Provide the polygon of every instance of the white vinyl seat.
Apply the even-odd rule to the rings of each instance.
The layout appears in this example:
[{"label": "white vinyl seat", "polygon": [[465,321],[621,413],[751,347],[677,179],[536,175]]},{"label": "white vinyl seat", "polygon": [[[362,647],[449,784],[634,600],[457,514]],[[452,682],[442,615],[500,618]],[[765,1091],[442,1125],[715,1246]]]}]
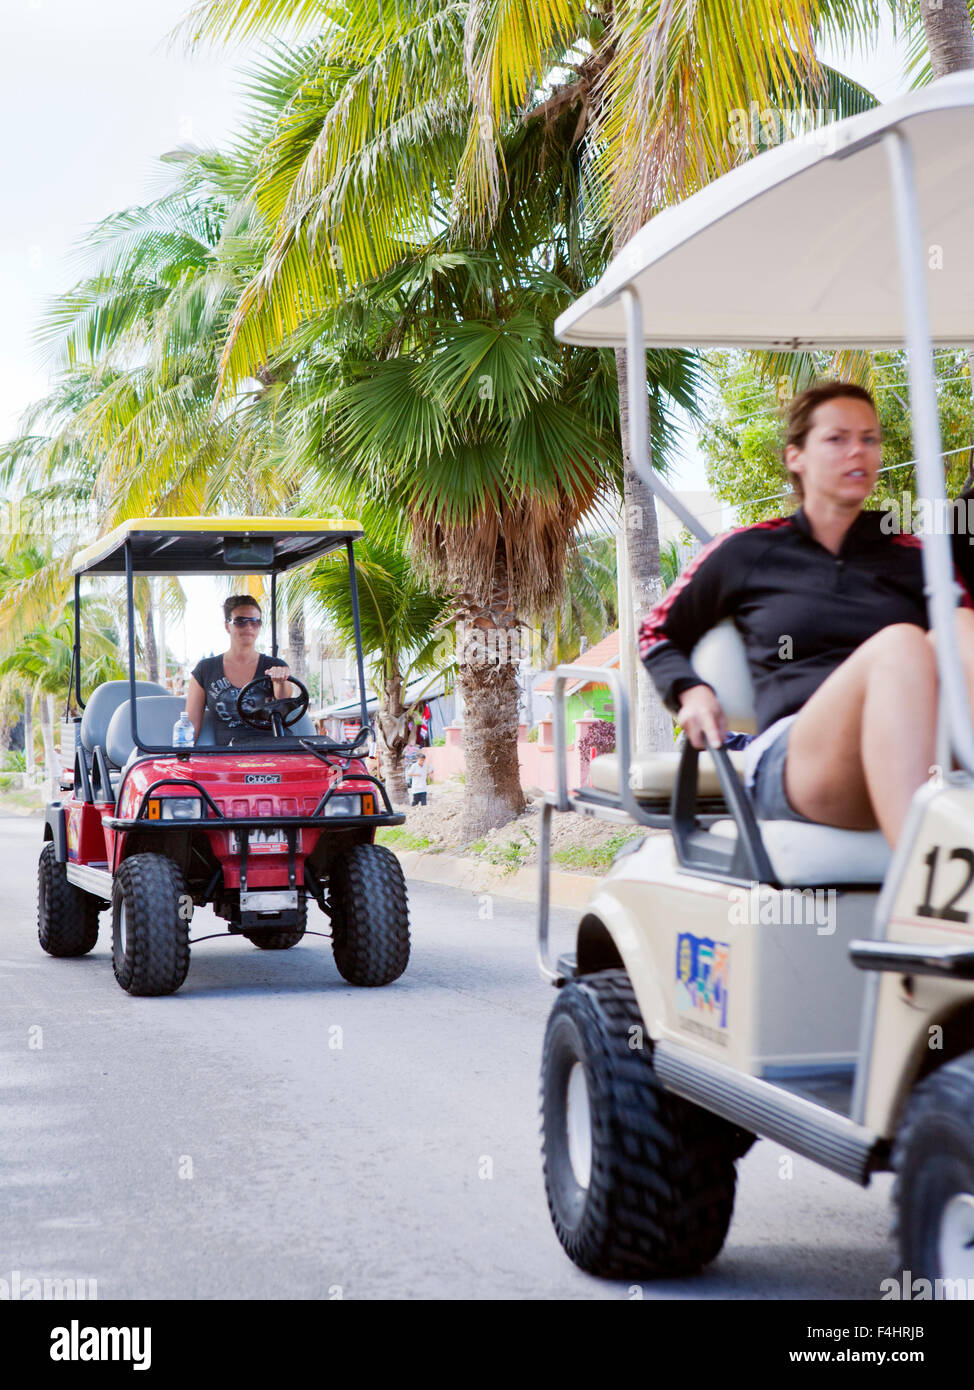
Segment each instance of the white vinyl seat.
[{"label": "white vinyl seat", "polygon": [[[630,761],[630,782],[636,801],[668,800],[675,783],[682,755],[676,751],[655,753]],[[590,784],[594,790],[616,795],[620,792],[619,761],[617,754],[603,754],[590,763]],[[717,770],[709,753],[704,753],[698,765],[698,796],[703,797],[716,797],[722,795]],[[732,751],[728,754],[736,771],[743,777],[745,764],[744,752]]]},{"label": "white vinyl seat", "polygon": [[[848,830],[793,821],[759,821],[759,827],[775,877],[785,887],[799,887],[832,884],[878,885],[883,881],[892,853],[881,832]],[[694,671],[716,691],[730,728],[746,733],[756,730],[752,685],[743,642],[733,623],[727,620],[708,632],[690,655]],[[680,755],[666,752],[633,761],[631,779],[637,801],[669,795],[676,778]],[[592,788],[617,792],[619,783],[618,758],[607,754],[591,762]],[[701,757],[697,791],[700,796],[719,796],[720,790],[712,758]],[[737,836],[734,820],[722,820],[711,826],[711,834]],[[729,754],[737,771],[743,776],[745,753]]]},{"label": "white vinyl seat", "polygon": [[[786,887],[812,887],[825,884],[876,885],[882,883],[891,858],[891,848],[880,831],[855,831],[791,821],[763,821],[759,822],[763,842],[777,882]],[[721,820],[711,826],[711,833],[736,838],[738,829],[732,820]]]}]

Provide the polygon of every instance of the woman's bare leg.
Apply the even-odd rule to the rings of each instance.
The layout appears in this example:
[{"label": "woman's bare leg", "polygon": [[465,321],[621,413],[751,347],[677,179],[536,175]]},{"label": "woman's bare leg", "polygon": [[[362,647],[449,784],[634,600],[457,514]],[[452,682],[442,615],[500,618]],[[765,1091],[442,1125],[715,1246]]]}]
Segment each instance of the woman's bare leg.
[{"label": "woman's bare leg", "polygon": [[[937,700],[937,677],[934,651],[922,628],[897,623],[881,630],[861,646],[828,678],[803,707],[790,732],[786,770],[786,793],[793,808],[818,823],[859,830],[874,829],[878,825],[892,846],[897,841],[915,790],[927,779],[934,759]],[[974,650],[970,669],[974,680]]]}]

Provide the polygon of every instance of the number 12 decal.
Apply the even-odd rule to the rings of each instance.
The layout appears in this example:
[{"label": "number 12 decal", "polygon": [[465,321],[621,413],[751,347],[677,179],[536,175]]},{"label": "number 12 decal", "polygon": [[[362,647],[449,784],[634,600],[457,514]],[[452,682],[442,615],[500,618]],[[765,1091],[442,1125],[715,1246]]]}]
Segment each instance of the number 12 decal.
[{"label": "number 12 decal", "polygon": [[969,912],[957,908],[953,905],[966,893],[974,877],[974,851],[964,847],[955,848],[950,851],[949,860],[962,860],[967,866],[966,876],[958,889],[943,906],[937,907],[932,902],[934,879],[936,874],[940,847],[936,845],[925,857],[923,862],[928,866],[928,872],[924,900],[916,909],[916,915],[961,923],[968,923],[970,916]]}]

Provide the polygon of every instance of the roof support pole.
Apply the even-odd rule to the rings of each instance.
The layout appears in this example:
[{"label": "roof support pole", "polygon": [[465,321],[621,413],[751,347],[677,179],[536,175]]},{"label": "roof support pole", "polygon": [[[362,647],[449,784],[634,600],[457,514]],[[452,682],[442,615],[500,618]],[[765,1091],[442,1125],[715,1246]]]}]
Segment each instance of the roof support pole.
[{"label": "roof support pole", "polygon": [[356,650],[356,656],[360,696],[361,718],[361,728],[369,727],[366,694],[365,677],[356,571],[354,557],[353,541],[349,538],[345,543],[347,552],[350,589]]},{"label": "roof support pole", "polygon": [[900,273],[909,359],[911,415],[919,494],[930,502],[930,528],[923,533],[923,562],[929,621],[935,633],[940,699],[936,758],[946,777],[950,773],[952,752],[968,772],[974,774],[974,735],[965,679],[957,646],[956,596],[951,543],[946,527],[938,526],[938,517],[948,516],[937,408],[925,278],[927,261],[919,215],[913,156],[909,141],[901,129],[893,128],[883,136],[888,160],[899,249]]},{"label": "roof support pole", "polygon": [[141,748],[137,726],[136,695],[136,659],[134,581],[132,548],[131,539],[126,539],[124,546],[125,569],[129,680],[130,731],[135,747]]},{"label": "roof support pole", "polygon": [[710,542],[712,536],[666,485],[649,463],[649,410],[642,308],[638,293],[628,286],[621,291],[626,319],[629,440],[631,461],[642,481],[702,543]]},{"label": "roof support pole", "polygon": [[277,621],[277,575],[276,571],[272,571],[271,576],[271,628],[272,656],[276,660],[278,656]]},{"label": "roof support pole", "polygon": [[80,574],[76,574],[74,578],[74,610],[73,663],[74,684],[76,700],[79,709],[84,710],[84,703],[82,699],[81,672],[81,594],[80,590],[81,580]]}]

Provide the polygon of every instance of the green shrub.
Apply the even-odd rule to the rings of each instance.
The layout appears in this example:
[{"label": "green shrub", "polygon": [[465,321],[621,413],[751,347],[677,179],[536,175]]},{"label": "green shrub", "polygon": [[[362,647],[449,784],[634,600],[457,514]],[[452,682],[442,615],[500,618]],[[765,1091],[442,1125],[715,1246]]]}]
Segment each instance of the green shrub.
[{"label": "green shrub", "polygon": [[432,842],[429,838],[411,833],[404,828],[394,826],[392,827],[380,827],[376,832],[376,843],[382,844],[392,849],[411,850],[423,851],[429,848]]},{"label": "green shrub", "polygon": [[535,724],[528,732],[526,736],[526,741],[530,743],[537,743],[539,739],[539,725]]},{"label": "green shrub", "polygon": [[536,841],[526,829],[519,832],[522,837],[514,839],[487,851],[488,860],[494,866],[501,867],[506,874],[511,874],[524,865],[532,849],[536,847]]},{"label": "green shrub", "polygon": [[576,845],[552,852],[553,861],[572,869],[592,869],[603,873],[607,871],[619,850],[634,839],[641,838],[638,834],[617,832],[601,845],[594,846],[584,845]]}]

